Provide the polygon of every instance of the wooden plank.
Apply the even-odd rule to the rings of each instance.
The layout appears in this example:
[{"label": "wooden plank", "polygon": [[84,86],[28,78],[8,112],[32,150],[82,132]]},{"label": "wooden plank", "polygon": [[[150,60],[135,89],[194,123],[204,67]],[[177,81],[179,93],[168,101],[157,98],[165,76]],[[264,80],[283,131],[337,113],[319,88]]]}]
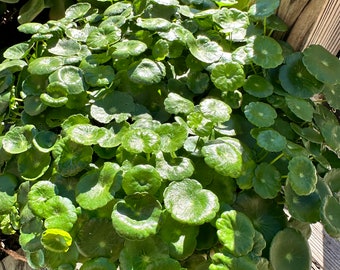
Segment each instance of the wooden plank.
[{"label": "wooden plank", "polygon": [[290,29],[287,33],[277,33],[274,37],[288,41],[294,49],[300,51],[312,44],[320,44],[336,56],[340,49],[340,0],[281,0],[280,6],[277,13],[280,18],[283,19]]}]

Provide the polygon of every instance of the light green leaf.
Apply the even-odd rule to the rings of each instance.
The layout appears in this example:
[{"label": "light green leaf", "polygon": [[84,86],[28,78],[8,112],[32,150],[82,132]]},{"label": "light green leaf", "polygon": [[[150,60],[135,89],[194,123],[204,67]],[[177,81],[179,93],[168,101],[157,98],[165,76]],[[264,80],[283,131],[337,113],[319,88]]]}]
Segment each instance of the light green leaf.
[{"label": "light green leaf", "polygon": [[293,190],[299,195],[308,195],[314,191],[316,187],[317,179],[317,175],[316,170],[311,160],[304,156],[297,156],[290,159],[288,167],[289,171],[288,176],[288,180]]},{"label": "light green leaf", "polygon": [[107,49],[110,45],[115,43],[119,41],[121,38],[121,29],[114,25],[114,24],[110,24],[112,25],[106,27],[100,28],[96,28],[91,31],[90,32],[87,38],[86,42],[89,47],[89,48],[97,50],[98,49]]},{"label": "light green leaf", "polygon": [[4,57],[8,59],[16,59],[18,60],[24,58],[28,53],[30,48],[30,44],[28,43],[18,43],[6,49],[4,53],[3,54]]},{"label": "light green leaf", "polygon": [[105,130],[99,127],[93,125],[87,124],[77,124],[67,129],[66,133],[69,137],[70,135],[71,140],[79,144],[85,145],[89,145],[98,144],[98,141],[106,134]]},{"label": "light green leaf", "polygon": [[11,154],[19,154],[24,152],[28,150],[31,144],[31,142],[30,137],[33,135],[29,134],[33,131],[33,126],[29,125],[25,125],[27,126],[19,127],[21,126],[15,127],[15,126],[6,133],[2,140],[2,146],[5,151]]},{"label": "light green leaf", "polygon": [[230,115],[232,111],[232,110],[229,105],[220,100],[212,98],[207,98],[200,102],[199,107],[200,111],[203,113],[204,117],[210,120],[215,123],[220,123],[228,121],[230,119]]},{"label": "light green leaf", "polygon": [[307,270],[311,269],[311,253],[309,245],[307,241],[300,232],[292,228],[285,228],[285,229],[277,233],[272,242],[270,249],[270,261],[274,268],[275,269],[286,269]]},{"label": "light green leaf", "polygon": [[145,58],[140,61],[135,62],[130,65],[128,69],[128,75],[131,81],[137,84],[140,84],[147,85],[159,83],[165,75],[166,73],[165,67],[163,63],[159,62],[155,62],[149,59]]},{"label": "light green leaf", "polygon": [[320,45],[315,45],[311,45],[303,51],[303,56],[302,61],[304,65],[311,74],[318,80],[326,84],[340,84],[340,80],[339,76],[340,70],[340,62],[338,58],[330,53],[330,52]]},{"label": "light green leaf", "polygon": [[79,43],[71,39],[61,39],[57,41],[57,42],[54,46],[49,48],[48,51],[53,54],[55,55],[62,56],[72,56],[77,55],[80,51],[81,48]]},{"label": "light green leaf", "polygon": [[195,169],[192,162],[189,158],[183,157],[175,157],[177,158],[165,157],[163,156],[162,152],[160,152],[156,154],[156,168],[162,178],[171,181],[179,181],[191,176],[193,173]]},{"label": "light green leaf", "polygon": [[120,181],[121,181],[119,172],[121,167],[115,163],[107,162],[99,169],[95,169],[88,172],[81,176],[76,188],[76,200],[83,209],[93,210],[104,206],[110,201],[114,198],[115,192],[120,189]]},{"label": "light green leaf", "polygon": [[170,29],[171,25],[171,24],[168,20],[161,18],[138,18],[136,24],[138,26],[145,29],[153,31],[166,31]]},{"label": "light green leaf", "polygon": [[281,176],[279,172],[275,167],[276,166],[266,163],[262,163],[257,166],[255,170],[255,174],[253,180],[253,185],[255,192],[265,199],[274,198],[276,197],[281,188]]},{"label": "light green leaf", "polygon": [[[163,195],[164,199],[165,208],[171,213],[172,218],[182,223],[192,225],[200,225],[213,219],[219,209],[219,204],[217,196],[209,190],[203,189],[201,184],[197,181],[192,179],[186,179],[179,182],[171,182],[165,190]],[[193,193],[196,196],[192,196]]]},{"label": "light green leaf", "polygon": [[11,209],[14,205],[17,199],[16,198],[16,194],[15,190],[17,186],[17,180],[15,176],[7,173],[5,174],[0,175],[0,199],[1,203],[0,208],[0,214],[4,214],[10,212]]},{"label": "light green leaf", "polygon": [[89,10],[90,10],[91,6],[89,3],[85,2],[81,3],[78,3],[70,6],[66,9],[65,14],[65,18],[69,20],[76,20],[76,19],[84,17]]},{"label": "light green leaf", "polygon": [[205,137],[210,135],[213,129],[214,125],[214,123],[208,119],[204,117],[203,113],[199,111],[192,111],[187,117],[187,123],[190,129],[197,135],[201,137]]},{"label": "light green leaf", "polygon": [[160,150],[165,153],[171,152],[175,152],[176,151],[182,147],[188,135],[187,129],[184,126],[177,123],[165,123],[156,128],[155,131],[160,137]]},{"label": "light green leaf", "polygon": [[147,46],[144,42],[137,40],[123,40],[125,41],[118,42],[111,47],[110,50],[113,53],[111,54],[114,59],[125,59],[129,57],[130,56],[137,56],[144,52],[147,48]]},{"label": "light green leaf", "polygon": [[107,65],[101,65],[99,66],[91,66],[85,67],[83,68],[85,80],[90,86],[95,87],[100,87],[105,86],[111,84],[115,77],[115,72],[113,68],[111,66]]},{"label": "light green leaf", "polygon": [[127,116],[126,119],[135,111],[135,104],[132,96],[127,93],[118,91],[113,91],[105,94],[97,98],[91,106],[90,112],[92,117],[99,122],[107,124],[114,119],[118,119],[120,116],[125,114]]},{"label": "light green leaf", "polygon": [[71,235],[67,232],[61,229],[48,229],[43,232],[41,240],[43,246],[48,250],[55,252],[67,252],[70,247],[72,243],[72,239]]},{"label": "light green leaf", "polygon": [[192,38],[193,39],[188,39],[187,43],[190,51],[193,56],[204,63],[212,63],[216,62],[221,58],[223,50],[222,49],[216,42],[208,40],[210,39],[204,36],[200,36],[196,39]]},{"label": "light green leaf", "polygon": [[194,106],[193,102],[185,98],[178,94],[174,93],[170,92],[172,93],[169,93],[167,98],[164,101],[165,108],[168,113],[173,114],[180,114],[182,113],[187,115],[188,114],[194,110]]},{"label": "light green leaf", "polygon": [[223,245],[227,252],[237,257],[243,256],[248,254],[252,249],[254,244],[255,230],[249,218],[244,214],[235,210],[231,210],[223,212],[216,222],[217,234],[219,239]]},{"label": "light green leaf", "polygon": [[28,71],[32,74],[38,75],[42,75],[49,74],[60,68],[64,63],[63,59],[57,56],[55,57],[49,57],[45,56],[47,57],[42,57],[35,59],[31,62],[29,63],[28,67]]},{"label": "light green leaf", "polygon": [[210,167],[214,169],[219,173],[225,176],[229,176],[235,178],[240,177],[242,170],[242,155],[243,149],[240,143],[237,139],[231,138],[227,138],[224,140],[218,139],[214,141],[210,141],[202,147],[201,151],[204,157],[206,164]]},{"label": "light green leaf", "polygon": [[127,239],[134,240],[140,240],[145,239],[151,236],[156,234],[158,229],[160,219],[162,211],[162,207],[158,201],[148,193],[137,193],[135,194],[126,196],[124,200],[122,200],[115,204],[112,213],[112,222],[113,226],[119,235]]},{"label": "light green leaf", "polygon": [[[282,50],[280,44],[274,39],[270,37],[266,36],[256,36],[253,45],[254,55],[253,59],[254,63],[262,67],[267,69],[272,68],[274,68],[278,66],[282,63],[284,59],[282,54]],[[264,0],[267,1],[269,0]]]},{"label": "light green leaf", "polygon": [[150,153],[154,152],[158,150],[160,145],[160,136],[155,132],[151,130],[143,129],[131,129],[124,134],[122,140],[122,145],[128,152],[135,153],[139,153],[143,152],[146,153]]},{"label": "light green leaf", "polygon": [[167,57],[169,53],[169,45],[167,41],[163,39],[160,39],[153,45],[152,50],[152,55],[155,60],[160,61],[165,59],[165,57]]},{"label": "light green leaf", "polygon": [[261,102],[252,102],[247,105],[246,105],[244,109],[244,113],[247,119],[253,124],[259,127],[268,127],[273,125],[277,116],[277,114],[274,108],[269,105],[269,104]]},{"label": "light green leaf", "polygon": [[241,65],[240,65],[236,63],[232,62],[230,63],[220,64],[218,65],[214,68],[213,69],[211,73],[211,79],[215,86],[223,92],[232,91],[233,91],[239,88],[244,84],[245,76],[244,71]]},{"label": "light green leaf", "polygon": [[153,166],[147,164],[143,165],[142,164],[134,166],[124,173],[122,183],[122,187],[127,195],[130,195],[134,193],[141,192],[147,192],[150,194],[155,194],[161,186],[162,180],[161,176],[158,172]]},{"label": "light green leaf", "polygon": [[31,21],[46,8],[45,4],[43,1],[35,0],[30,0],[21,6],[21,7],[19,11],[19,14],[17,19],[20,24],[23,24]]}]

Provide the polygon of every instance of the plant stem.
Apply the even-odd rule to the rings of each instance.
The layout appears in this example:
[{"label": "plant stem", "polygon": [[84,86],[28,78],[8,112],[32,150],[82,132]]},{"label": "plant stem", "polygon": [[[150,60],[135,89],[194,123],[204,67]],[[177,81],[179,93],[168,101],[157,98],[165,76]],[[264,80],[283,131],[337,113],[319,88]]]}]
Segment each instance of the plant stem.
[{"label": "plant stem", "polygon": [[270,162],[271,166],[272,165],[282,157],[284,156],[284,153],[282,153],[279,155]]}]

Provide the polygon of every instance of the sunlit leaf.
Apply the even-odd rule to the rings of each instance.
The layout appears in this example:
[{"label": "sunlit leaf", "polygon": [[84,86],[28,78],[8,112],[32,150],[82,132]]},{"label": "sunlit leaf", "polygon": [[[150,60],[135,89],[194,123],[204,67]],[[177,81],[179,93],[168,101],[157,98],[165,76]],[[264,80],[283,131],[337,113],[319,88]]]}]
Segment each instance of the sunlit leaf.
[{"label": "sunlit leaf", "polygon": [[[179,182],[173,182],[165,189],[164,194],[164,201],[165,207],[171,214],[172,218],[182,223],[192,225],[200,225],[213,219],[215,216],[219,208],[218,198],[214,193],[207,189],[203,189],[201,185],[198,181],[191,179],[186,179]],[[196,196],[192,196],[193,193]]]},{"label": "sunlit leaf", "polygon": [[149,59],[145,58],[140,61],[136,62],[135,62],[131,65],[130,66],[128,70],[128,75],[131,81],[137,84],[143,84],[147,85],[152,84],[159,83],[161,80],[165,75],[165,66],[160,62],[155,62]]},{"label": "sunlit leaf", "polygon": [[254,243],[253,239],[255,236],[255,230],[249,218],[244,214],[240,212],[233,210],[223,212],[216,222],[217,232],[218,237],[221,242],[226,250],[233,255],[237,257],[243,256],[247,254],[252,250]]},{"label": "sunlit leaf", "polygon": [[183,126],[177,123],[166,123],[161,125],[155,129],[156,133],[160,136],[160,147],[161,151],[165,153],[170,152],[174,152],[181,148],[183,146],[184,142],[186,139],[188,134],[187,129]]},{"label": "sunlit leaf", "polygon": [[112,53],[112,57],[115,58],[120,59],[124,59],[130,56],[137,56],[144,52],[147,48],[146,44],[138,40],[125,40],[115,44],[111,47]]},{"label": "sunlit leaf", "polygon": [[12,46],[5,50],[5,51],[3,54],[4,57],[8,59],[18,59],[18,60],[23,58],[27,55],[30,48],[30,44],[28,43],[19,43]]},{"label": "sunlit leaf", "polygon": [[204,117],[214,122],[215,123],[221,123],[229,120],[232,109],[225,103],[223,101],[211,98],[205,98],[199,105],[200,111],[203,113]]},{"label": "sunlit leaf", "polygon": [[71,56],[75,55],[79,53],[81,48],[79,43],[71,39],[60,39],[54,46],[48,49],[49,52],[55,55],[62,56]]},{"label": "sunlit leaf", "polygon": [[172,114],[178,114],[182,113],[184,114],[188,114],[194,110],[194,106],[193,102],[175,93],[169,93],[168,97],[164,100],[164,103],[166,111]]},{"label": "sunlit leaf", "polygon": [[93,125],[87,124],[77,124],[66,130],[67,131],[67,135],[69,135],[72,141],[77,142],[75,143],[86,145],[90,145],[97,144],[100,139],[106,134],[104,130],[104,129],[98,127]]},{"label": "sunlit leaf", "polygon": [[112,222],[113,226],[119,235],[127,239],[136,240],[141,240],[156,234],[159,224],[160,217],[162,212],[162,208],[159,202],[155,198],[150,195],[146,193],[137,193],[132,195],[126,196],[124,200],[118,202],[114,207],[112,213]]},{"label": "sunlit leaf", "polygon": [[286,138],[283,136],[278,132],[272,129],[268,129],[270,130],[266,130],[260,131],[256,138],[257,142],[258,145],[266,150],[270,152],[279,152],[285,149],[287,142]]},{"label": "sunlit leaf", "polygon": [[69,6],[66,10],[65,13],[65,18],[70,20],[74,20],[80,18],[81,18],[90,10],[91,6],[90,4],[85,2],[86,3],[78,3],[74,5]]},{"label": "sunlit leaf", "polygon": [[65,252],[68,250],[72,243],[72,239],[71,235],[67,232],[61,229],[48,229],[43,232],[41,241],[44,247],[49,250],[55,252]]},{"label": "sunlit leaf", "polygon": [[5,151],[12,154],[19,154],[24,152],[28,150],[30,146],[31,142],[29,138],[29,133],[31,133],[33,126],[28,125],[23,127],[17,126],[19,127],[14,127],[7,132],[2,140],[2,146]]},{"label": "sunlit leaf", "polygon": [[49,57],[45,56],[47,57],[42,57],[35,59],[31,62],[29,63],[28,70],[31,74],[42,75],[49,74],[53,72],[59,68],[64,64],[64,61],[59,57]]},{"label": "sunlit leaf", "polygon": [[161,185],[162,180],[160,175],[154,167],[150,165],[144,165],[140,164],[142,165],[137,165],[131,168],[123,174],[122,187],[127,195],[130,195],[137,192],[147,192],[150,194],[154,194],[157,192]]},{"label": "sunlit leaf", "polygon": [[245,76],[244,71],[241,65],[240,65],[236,63],[233,62],[229,63],[218,65],[213,69],[211,75],[211,79],[215,86],[223,92],[232,91],[236,90],[244,84]]},{"label": "sunlit leaf", "polygon": [[270,15],[274,14],[276,10],[279,6],[280,5],[280,1],[278,0],[257,0],[249,9],[249,14],[255,18],[256,19],[263,19],[270,16]]},{"label": "sunlit leaf", "polygon": [[92,66],[86,67],[82,70],[84,70],[84,77],[86,82],[91,86],[95,87],[95,86],[99,87],[103,86],[108,85],[113,81],[115,77],[115,73],[113,68],[111,66],[107,65],[101,65],[99,66]]},{"label": "sunlit leaf", "polygon": [[210,39],[208,38],[203,36],[199,36],[198,39],[189,39],[188,42],[189,49],[193,56],[204,63],[213,63],[217,61],[221,58],[222,54],[222,48],[216,42],[208,40]]},{"label": "sunlit leaf", "polygon": [[267,97],[271,95],[272,94],[274,89],[273,85],[269,81],[262,77],[258,75],[250,75],[245,82],[243,86],[243,89],[248,93],[256,97],[261,98]]},{"label": "sunlit leaf", "polygon": [[0,175],[0,199],[1,203],[0,208],[0,214],[7,213],[11,210],[16,201],[15,190],[17,186],[17,180],[15,176],[10,174],[4,174]]},{"label": "sunlit leaf", "polygon": [[146,153],[150,153],[155,151],[159,149],[160,143],[160,136],[155,132],[151,130],[143,129],[132,129],[128,131],[127,131],[123,137],[122,140],[122,146],[128,151],[132,153],[139,153],[143,152]]},{"label": "sunlit leaf", "polygon": [[161,18],[138,18],[136,24],[140,27],[148,30],[155,31],[164,31],[168,30],[171,26],[171,24],[168,20]]}]

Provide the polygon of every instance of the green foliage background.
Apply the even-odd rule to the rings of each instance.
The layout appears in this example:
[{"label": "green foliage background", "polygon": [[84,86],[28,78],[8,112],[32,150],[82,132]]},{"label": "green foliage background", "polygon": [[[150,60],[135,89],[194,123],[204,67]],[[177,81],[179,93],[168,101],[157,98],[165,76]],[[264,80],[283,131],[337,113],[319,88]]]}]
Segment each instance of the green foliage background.
[{"label": "green foliage background", "polygon": [[286,26],[275,14],[279,1],[260,0],[256,1],[137,0],[133,1],[101,1],[83,2],[70,6],[61,20],[44,23],[28,23],[20,25],[19,30],[32,36],[28,41],[14,45],[4,52],[4,60],[0,65],[0,227],[3,234],[20,233],[19,241],[32,268],[73,269],[78,261],[82,263],[81,269],[171,269],[310,269],[311,259],[307,240],[310,234],[310,223],[321,221],[330,236],[340,237],[340,222],[339,181],[340,127],[337,119],[323,103],[327,103],[339,110],[340,61],[321,46],[313,45],[301,52],[293,52],[289,45],[271,37],[273,31],[287,31]]}]

